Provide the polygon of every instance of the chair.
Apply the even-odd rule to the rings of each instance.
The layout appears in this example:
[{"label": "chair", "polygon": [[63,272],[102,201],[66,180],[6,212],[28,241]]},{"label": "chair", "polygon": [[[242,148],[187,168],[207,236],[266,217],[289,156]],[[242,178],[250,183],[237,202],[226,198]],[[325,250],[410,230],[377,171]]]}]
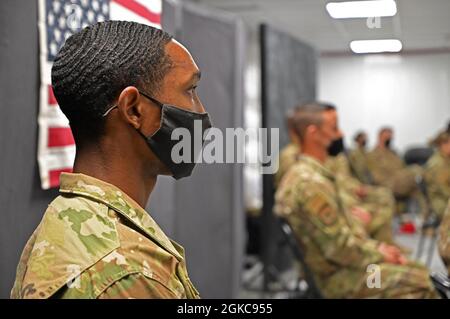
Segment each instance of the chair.
[{"label": "chair", "polygon": [[285,242],[291,250],[295,258],[300,264],[302,268],[304,275],[304,279],[307,285],[307,289],[304,293],[299,290],[300,286],[300,279],[297,285],[298,297],[300,298],[315,299],[322,299],[323,296],[318,288],[313,275],[307,264],[306,264],[304,255],[296,239],[292,229],[288,223],[284,218],[278,218],[283,234],[284,234]]},{"label": "chair", "polygon": [[431,273],[430,278],[434,286],[440,295],[443,299],[449,299],[450,297],[450,279],[446,274],[442,273]]},{"label": "chair", "polygon": [[418,147],[414,148],[411,148],[406,151],[404,155],[404,160],[407,165],[411,165],[415,164],[423,166],[433,154],[433,149],[428,147]]},{"label": "chair", "polygon": [[[262,292],[262,297],[278,298],[280,297],[290,299],[316,299],[323,298],[316,285],[312,274],[304,261],[303,253],[299,248],[290,226],[283,218],[276,217],[275,221],[280,225],[281,232],[280,237],[277,241],[277,249],[280,251],[286,248],[292,253],[294,259],[298,261],[303,271],[304,277],[297,276],[296,282],[283,278],[283,273],[274,263],[264,264],[260,260],[255,263],[253,268],[243,278],[243,286],[245,290],[252,292]],[[269,278],[270,285],[265,288],[258,288],[258,282],[263,278],[265,273]]]}]

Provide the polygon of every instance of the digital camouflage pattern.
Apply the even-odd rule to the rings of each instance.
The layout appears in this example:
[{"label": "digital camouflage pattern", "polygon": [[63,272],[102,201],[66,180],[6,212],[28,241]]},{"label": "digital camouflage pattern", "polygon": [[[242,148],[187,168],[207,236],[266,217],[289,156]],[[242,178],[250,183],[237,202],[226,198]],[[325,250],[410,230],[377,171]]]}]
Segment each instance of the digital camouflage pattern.
[{"label": "digital camouflage pattern", "polygon": [[417,188],[415,180],[415,174],[420,173],[412,168],[408,168],[401,158],[396,153],[389,149],[384,149],[377,147],[368,154],[368,166],[375,184],[385,186],[391,189],[396,196],[406,197],[411,195]]},{"label": "digital camouflage pattern", "polygon": [[[279,156],[279,169],[276,175],[275,180],[275,184],[277,187],[283,177],[289,170],[293,166],[297,163],[301,155],[301,147],[298,145],[291,142],[282,149]],[[358,220],[351,215],[349,210],[345,210],[348,212],[348,217],[351,222],[351,226],[353,231],[363,237],[367,236],[367,231],[364,225]],[[354,199],[354,197],[349,195],[346,191],[339,191],[339,195],[343,197],[349,201]],[[340,166],[342,169],[341,161],[332,162]]]},{"label": "digital camouflage pattern", "polygon": [[[433,287],[425,267],[413,263],[403,266],[384,263],[383,258],[377,248],[380,242],[356,235],[352,230],[351,224],[341,204],[337,194],[335,177],[331,172],[315,159],[305,156],[301,156],[298,162],[292,166],[282,179],[276,194],[276,201],[275,212],[289,222],[301,247],[304,251],[306,262],[312,271],[319,287],[324,296],[330,298],[433,298],[438,296]],[[369,274],[367,267],[372,264],[378,265],[381,272],[381,288],[370,288],[366,285]]]},{"label": "digital camouflage pattern", "polygon": [[[377,147],[373,151],[368,154],[368,165],[373,178],[374,184],[384,186],[389,188],[397,199],[401,199],[412,198],[416,200],[419,205],[423,217],[427,216],[429,212],[427,203],[424,196],[418,187],[416,181],[416,176],[423,175],[423,169],[417,165],[413,165],[407,166],[403,161],[394,151]],[[402,214],[406,208],[403,202],[397,201],[397,207],[396,211],[398,214]]]},{"label": "digital camouflage pattern", "polygon": [[[393,214],[395,211],[395,201],[393,196],[388,188],[364,185],[351,174],[349,162],[345,153],[332,157],[328,157],[325,166],[334,173],[339,196],[344,207],[348,210],[355,208],[361,208],[370,213],[372,218],[370,223],[364,227],[366,231],[372,238],[377,240],[392,244],[393,243],[392,222]],[[364,196],[360,195],[364,190]]]},{"label": "digital camouflage pattern", "polygon": [[357,147],[349,152],[349,160],[351,163],[353,169],[353,173],[357,179],[361,182],[365,184],[372,184],[372,178],[369,170],[367,158],[367,151],[361,147]]},{"label": "digital camouflage pattern", "polygon": [[[352,176],[347,158],[343,153],[335,157],[329,157],[326,164],[327,168],[335,173],[341,201],[347,207],[347,211],[352,224],[353,230],[358,233],[369,234],[372,238],[389,243],[393,243],[392,232],[392,216],[395,209],[395,201],[391,192],[388,188],[364,185]],[[300,146],[290,142],[280,153],[279,160],[279,169],[276,175],[276,185],[280,182],[282,178],[289,169],[292,166],[297,162],[300,156]],[[350,213],[351,207],[360,207],[372,214],[371,224],[365,226],[358,220],[353,217]],[[362,199],[356,194],[358,189],[364,186],[367,191],[367,195]]]},{"label": "digital camouflage pattern", "polygon": [[432,208],[436,215],[442,218],[450,198],[450,159],[437,150],[432,157],[427,162],[425,169],[424,177],[426,182],[428,193]]},{"label": "digital camouflage pattern", "polygon": [[11,293],[11,298],[198,298],[199,294],[189,279],[186,268],[183,248],[168,238],[145,210],[115,186],[86,175],[63,173],[60,179],[60,195],[50,204],[37,228],[26,245],[18,265],[15,283]]},{"label": "digital camouflage pattern", "polygon": [[280,152],[278,161],[279,167],[277,172],[275,176],[275,186],[278,185],[282,178],[292,165],[296,163],[300,155],[300,146],[291,142],[285,146]]},{"label": "digital camouflage pattern", "polygon": [[450,274],[450,201],[449,201],[442,220],[439,230],[439,252],[442,259],[447,267],[449,276]]}]

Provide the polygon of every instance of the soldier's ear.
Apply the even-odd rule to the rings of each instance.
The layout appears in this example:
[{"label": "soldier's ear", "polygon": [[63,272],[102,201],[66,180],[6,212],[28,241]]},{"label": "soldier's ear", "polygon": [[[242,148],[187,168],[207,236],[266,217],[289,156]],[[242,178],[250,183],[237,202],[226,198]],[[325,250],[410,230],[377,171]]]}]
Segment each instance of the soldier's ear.
[{"label": "soldier's ear", "polygon": [[123,90],[119,96],[118,101],[118,107],[120,116],[122,117],[124,121],[130,124],[137,129],[141,128],[142,122],[142,118],[143,110],[145,106],[140,103],[140,95],[138,89],[132,86],[129,86]]},{"label": "soldier's ear", "polygon": [[309,135],[314,134],[318,132],[318,127],[314,125],[309,125],[306,129],[305,135]]}]

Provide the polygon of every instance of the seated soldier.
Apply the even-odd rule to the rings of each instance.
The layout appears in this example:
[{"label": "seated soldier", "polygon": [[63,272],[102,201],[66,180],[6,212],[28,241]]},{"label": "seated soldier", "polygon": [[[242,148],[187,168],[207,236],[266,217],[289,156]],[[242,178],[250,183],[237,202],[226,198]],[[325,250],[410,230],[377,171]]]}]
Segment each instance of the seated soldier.
[{"label": "seated soldier", "polygon": [[392,219],[395,208],[395,201],[391,192],[387,188],[364,185],[352,176],[348,159],[344,149],[343,134],[338,125],[338,118],[336,108],[331,105],[327,105],[327,112],[331,112],[335,126],[336,135],[328,149],[328,156],[325,166],[335,174],[339,195],[345,208],[350,210],[357,220],[360,220],[369,236],[379,241],[393,244]]},{"label": "seated soldier", "polygon": [[[304,248],[306,262],[312,271],[316,281],[324,296],[330,298],[437,298],[438,296],[428,276],[427,270],[423,267],[408,261],[396,247],[364,237],[359,237],[353,233],[351,224],[337,193],[335,177],[324,165],[327,158],[327,150],[335,135],[335,127],[332,112],[326,112],[326,108],[323,104],[311,103],[298,109],[293,117],[295,130],[302,152],[298,162],[292,166],[282,179],[276,193],[276,213],[286,219],[292,228],[300,246]],[[376,269],[380,276],[379,284],[371,285],[371,273],[369,269]]]},{"label": "seated soldier", "polygon": [[355,135],[354,140],[356,144],[355,149],[351,150],[348,155],[348,158],[352,168],[352,172],[355,177],[361,182],[365,184],[372,184],[372,177],[369,170],[367,160],[367,135],[364,131],[360,131]]},{"label": "seated soldier", "polygon": [[437,149],[433,156],[426,162],[424,177],[426,182],[428,193],[432,208],[435,214],[441,219],[447,206],[448,201],[450,197],[450,134],[443,132],[436,137],[432,143]]},{"label": "seated soldier", "polygon": [[[346,156],[341,152],[343,149],[342,137],[342,133],[338,131],[339,137],[333,144],[338,146],[331,147],[327,150],[333,155],[337,155],[328,158],[327,163],[329,169],[337,173],[337,181],[342,187],[340,188],[339,195],[342,201],[346,206],[350,218],[354,227],[354,231],[366,236],[368,235],[375,239],[389,243],[393,243],[392,232],[392,215],[395,208],[395,203],[391,192],[386,188],[364,185],[360,183],[350,175],[350,170]],[[275,177],[276,185],[280,182],[282,178],[289,168],[297,162],[301,153],[299,143],[296,136],[292,121],[295,110],[288,115],[287,121],[289,134],[291,141],[280,153],[279,160],[279,169]],[[333,106],[329,105],[329,110],[334,110]]]},{"label": "seated soldier", "polygon": [[[397,200],[412,198],[416,199],[423,213],[427,213],[427,207],[424,199],[416,183],[416,176],[422,174],[420,167],[416,166],[408,167],[400,157],[392,149],[393,131],[390,127],[385,127],[380,130],[377,145],[368,155],[368,166],[373,179],[374,184],[384,186],[390,188]],[[405,209],[399,206],[398,213],[403,213]]]}]

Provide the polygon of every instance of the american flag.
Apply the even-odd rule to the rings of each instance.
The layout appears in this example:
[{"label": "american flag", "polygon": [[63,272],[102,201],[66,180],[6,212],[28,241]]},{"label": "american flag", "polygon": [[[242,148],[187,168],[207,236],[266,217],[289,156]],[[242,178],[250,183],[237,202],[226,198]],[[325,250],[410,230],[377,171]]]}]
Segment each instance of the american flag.
[{"label": "american flag", "polygon": [[41,86],[40,91],[40,105],[38,121],[39,126],[38,149],[38,159],[42,188],[46,189],[58,186],[60,172],[71,172],[75,156],[75,143],[67,119],[61,111],[53,94],[51,83],[51,71],[52,63],[60,48],[68,37],[82,28],[99,21],[112,20],[122,20],[138,22],[160,28],[162,0],[39,0],[39,19]]}]

